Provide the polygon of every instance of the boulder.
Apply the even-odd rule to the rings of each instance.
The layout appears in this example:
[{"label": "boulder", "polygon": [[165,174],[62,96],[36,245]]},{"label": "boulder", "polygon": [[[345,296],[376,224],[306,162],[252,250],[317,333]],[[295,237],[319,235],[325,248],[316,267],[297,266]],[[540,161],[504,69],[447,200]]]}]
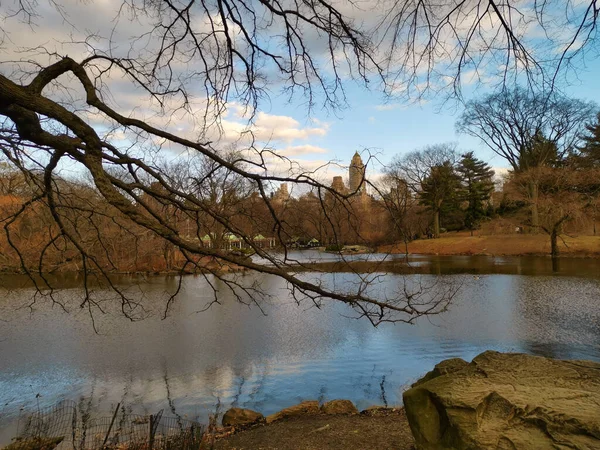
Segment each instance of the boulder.
[{"label": "boulder", "polygon": [[410,387],[415,387],[428,381],[439,376],[444,375],[458,371],[466,367],[469,363],[460,358],[450,358],[452,359],[445,360],[437,364],[434,369],[430,371],[420,379]]},{"label": "boulder", "polygon": [[451,367],[463,366],[457,370],[430,372],[403,395],[405,408],[410,427],[419,450],[442,449],[556,449],[561,448],[600,449],[600,364],[588,361],[565,361],[520,354],[506,354],[490,351],[478,355],[470,364],[452,362]]},{"label": "boulder", "polygon": [[244,428],[256,424],[265,422],[265,417],[260,413],[249,409],[235,408],[231,408],[226,411],[222,419],[222,425],[227,427],[232,426],[236,428]]},{"label": "boulder", "polygon": [[321,406],[321,411],[325,414],[333,415],[342,414],[358,414],[358,411],[354,404],[351,401],[342,399],[338,399],[336,400],[332,400],[325,403]]},{"label": "boulder", "polygon": [[319,401],[305,401],[298,404],[284,409],[276,413],[266,417],[266,422],[269,423],[286,418],[299,416],[304,415],[315,415],[320,413]]}]

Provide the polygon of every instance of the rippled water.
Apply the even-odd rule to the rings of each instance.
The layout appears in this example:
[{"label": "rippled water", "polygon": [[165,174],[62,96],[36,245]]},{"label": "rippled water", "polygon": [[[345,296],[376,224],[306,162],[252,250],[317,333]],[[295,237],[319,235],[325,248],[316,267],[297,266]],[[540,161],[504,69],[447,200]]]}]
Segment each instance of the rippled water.
[{"label": "rippled water", "polygon": [[[222,409],[234,405],[252,408],[267,414],[305,399],[350,398],[361,408],[374,404],[400,404],[402,389],[444,358],[461,357],[468,360],[486,349],[525,352],[557,357],[600,360],[600,277],[593,260],[579,260],[579,276],[495,274],[459,278],[465,284],[447,314],[419,321],[416,325],[385,324],[376,329],[365,321],[348,318],[348,308],[332,301],[319,309],[293,303],[283,281],[270,276],[246,275],[246,281],[256,281],[273,296],[262,303],[263,310],[242,305],[218,283],[220,304],[198,313],[212,296],[206,280],[198,275],[184,278],[184,287],[167,319],[160,320],[163,292],[174,288],[174,278],[156,277],[144,281],[145,306],[151,316],[140,322],[130,322],[115,311],[95,316],[99,334],[94,333],[88,312],[77,307],[81,292],[74,286],[62,294],[69,305],[69,313],[40,299],[31,309],[27,306],[31,291],[24,289],[12,290],[2,303],[0,329],[0,444],[13,432],[20,407],[47,406],[61,399],[85,399],[105,415],[119,400],[138,413],[152,413],[164,408],[167,414],[203,418],[220,404]],[[341,287],[355,281],[356,275],[340,273],[327,275],[327,281]],[[404,283],[404,276],[388,275],[381,287],[392,291]],[[454,267],[447,260],[441,267],[449,272],[468,263],[465,258],[456,258]],[[459,275],[423,275],[425,280],[458,280]],[[424,264],[434,264],[435,259],[421,258]]]}]

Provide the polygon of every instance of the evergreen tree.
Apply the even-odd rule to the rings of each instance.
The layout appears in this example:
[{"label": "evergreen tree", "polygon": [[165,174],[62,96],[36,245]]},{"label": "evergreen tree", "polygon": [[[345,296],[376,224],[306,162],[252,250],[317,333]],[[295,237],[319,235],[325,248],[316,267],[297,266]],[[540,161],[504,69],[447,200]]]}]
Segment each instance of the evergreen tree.
[{"label": "evergreen tree", "polygon": [[492,179],[494,172],[487,163],[474,157],[473,151],[463,154],[461,160],[458,165],[457,170],[461,180],[462,186],[462,197],[468,204],[465,211],[465,226],[473,233],[485,215],[485,204],[489,199],[494,187]]},{"label": "evergreen tree", "polygon": [[519,155],[519,171],[525,171],[534,168],[543,166],[554,167],[558,167],[564,162],[565,156],[560,156],[558,150],[557,144],[554,142],[546,138],[542,132],[537,131],[523,147]]},{"label": "evergreen tree", "polygon": [[432,167],[430,174],[425,178],[421,184],[420,203],[428,207],[434,214],[434,237],[439,237],[440,233],[440,218],[442,211],[448,211],[456,208],[458,195],[460,188],[460,179],[455,170],[454,166],[448,161],[442,164]]},{"label": "evergreen tree", "polygon": [[600,167],[600,113],[599,111],[595,123],[586,124],[586,129],[588,133],[582,136],[583,145],[579,146],[578,148],[580,152],[576,160],[576,164],[581,167],[589,168],[594,167]]}]

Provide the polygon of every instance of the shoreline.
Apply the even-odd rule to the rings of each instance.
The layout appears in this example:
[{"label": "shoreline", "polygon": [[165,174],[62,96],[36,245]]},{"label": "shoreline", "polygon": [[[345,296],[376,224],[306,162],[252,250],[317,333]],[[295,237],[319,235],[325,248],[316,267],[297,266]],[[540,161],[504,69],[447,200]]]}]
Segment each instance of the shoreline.
[{"label": "shoreline", "polygon": [[[535,256],[539,257],[546,256],[550,259],[550,238],[544,234],[514,234],[480,235],[470,236],[470,233],[462,232],[447,233],[436,239],[420,239],[408,242],[408,255],[464,256],[516,256],[520,257]],[[560,252],[558,258],[600,258],[600,236],[589,236],[565,236],[559,243]],[[377,250],[383,253],[398,254],[405,254],[407,250],[403,242],[389,245],[380,246]]]},{"label": "shoreline", "polygon": [[[419,239],[408,243],[408,257],[429,256],[438,256],[505,257],[534,257],[551,259],[549,238],[544,235],[497,235],[471,236],[463,232],[447,233],[436,239]],[[325,271],[340,272],[357,269],[369,272],[383,268],[409,273],[420,270],[415,267],[406,268],[405,261],[397,259],[384,261],[335,261],[309,262],[289,267],[288,272],[317,271]],[[212,274],[224,275],[230,273],[238,273],[251,272],[248,268],[227,263],[217,264],[211,261],[206,268],[196,268],[192,270],[158,270],[114,271],[108,272],[108,276],[130,276],[134,277]],[[600,260],[600,236],[566,236],[560,246],[559,260],[577,259]],[[327,251],[322,248],[314,249],[326,254],[337,254],[343,257],[357,255],[375,253],[395,255],[406,255],[406,249],[403,243],[397,243],[379,246],[372,252],[365,251],[363,247],[358,251],[347,251],[339,252]],[[66,269],[43,272],[42,275],[51,277],[76,276],[83,274],[81,270]],[[22,270],[13,270],[5,267],[0,269],[0,277],[16,275],[27,277],[27,273]],[[103,277],[100,271],[90,273]],[[39,273],[31,272],[34,276],[39,277]]]},{"label": "shoreline", "polygon": [[[345,400],[333,400],[322,405],[317,401],[306,401],[284,409],[270,416],[265,417],[255,411],[236,408],[227,411],[223,417],[223,427],[209,425],[202,448],[220,450],[259,449],[314,450],[326,448],[330,450],[344,450],[350,448],[369,448],[403,450],[414,450],[414,441],[405,411],[403,407],[373,406],[359,412],[351,401]],[[240,422],[234,423],[226,418],[231,410]]]}]

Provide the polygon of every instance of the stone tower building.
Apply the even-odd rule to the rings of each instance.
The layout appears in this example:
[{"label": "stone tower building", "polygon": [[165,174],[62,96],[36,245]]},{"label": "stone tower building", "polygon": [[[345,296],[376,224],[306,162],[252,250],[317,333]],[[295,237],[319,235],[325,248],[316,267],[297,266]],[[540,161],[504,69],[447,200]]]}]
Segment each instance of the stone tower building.
[{"label": "stone tower building", "polygon": [[337,192],[341,194],[346,194],[346,189],[344,183],[344,182],[341,176],[335,176],[334,178],[333,176],[333,181],[331,187]]},{"label": "stone tower building", "polygon": [[349,171],[349,188],[351,192],[355,192],[359,190],[359,187],[361,192],[366,190],[363,181],[365,174],[365,167],[363,162],[358,152],[355,152],[350,164]]},{"label": "stone tower building", "polygon": [[277,202],[287,202],[290,198],[290,196],[287,183],[281,183],[279,187],[275,193],[273,197],[273,200]]}]

